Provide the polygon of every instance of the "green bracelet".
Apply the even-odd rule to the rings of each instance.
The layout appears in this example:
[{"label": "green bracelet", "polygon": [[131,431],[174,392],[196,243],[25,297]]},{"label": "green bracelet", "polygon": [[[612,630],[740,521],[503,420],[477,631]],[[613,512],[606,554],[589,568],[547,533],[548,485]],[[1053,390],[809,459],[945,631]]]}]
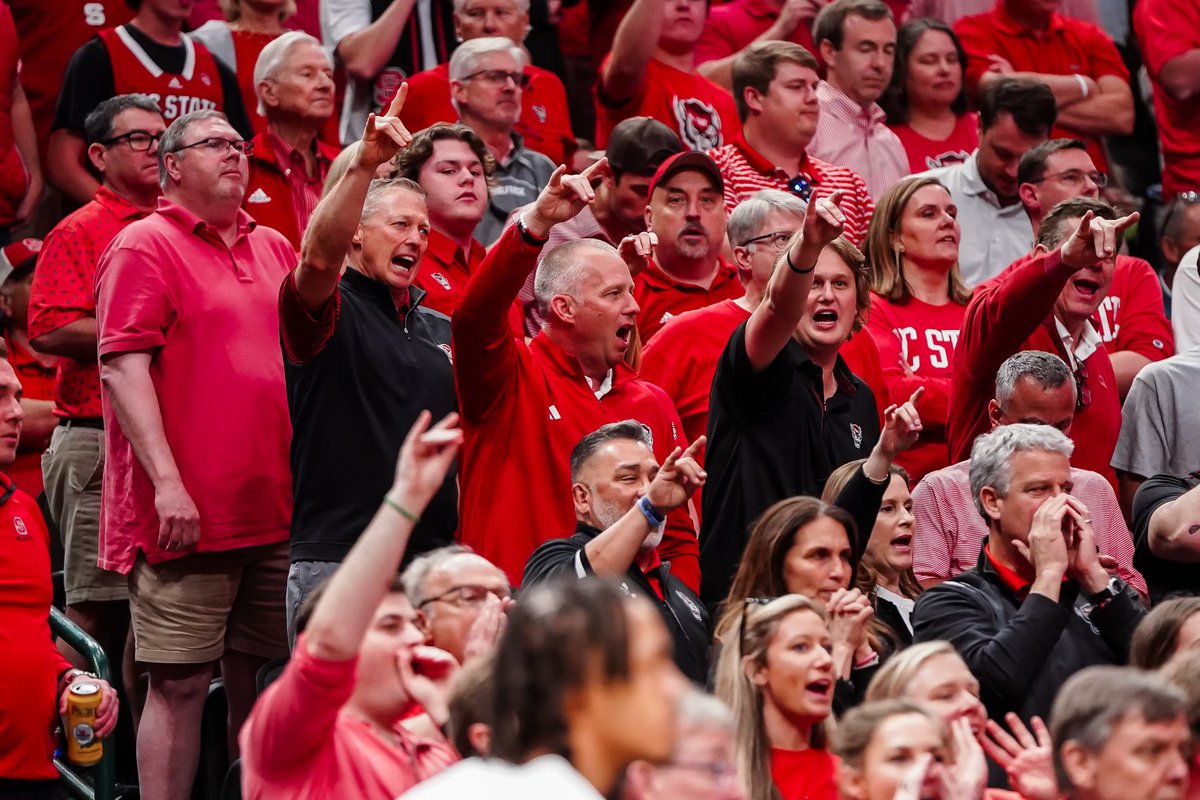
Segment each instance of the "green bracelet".
[{"label": "green bracelet", "polygon": [[384,500],[385,504],[390,507],[403,517],[408,520],[414,525],[418,524],[421,518],[419,514],[413,513],[395,501],[389,496],[385,495]]}]

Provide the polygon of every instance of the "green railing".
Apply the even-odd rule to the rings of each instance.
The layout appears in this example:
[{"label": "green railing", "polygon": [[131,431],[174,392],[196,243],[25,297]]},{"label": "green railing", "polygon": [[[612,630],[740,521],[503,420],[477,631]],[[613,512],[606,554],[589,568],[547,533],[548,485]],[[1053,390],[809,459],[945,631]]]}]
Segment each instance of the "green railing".
[{"label": "green railing", "polygon": [[[62,785],[72,797],[82,800],[116,800],[114,737],[110,736],[104,742],[103,757],[94,767],[85,769],[91,774],[91,784],[71,765],[59,759],[55,759],[55,765],[60,774]],[[50,611],[50,625],[54,635],[63,640],[88,660],[92,672],[111,684],[112,680],[108,657],[98,643],[57,609],[52,607]]]}]

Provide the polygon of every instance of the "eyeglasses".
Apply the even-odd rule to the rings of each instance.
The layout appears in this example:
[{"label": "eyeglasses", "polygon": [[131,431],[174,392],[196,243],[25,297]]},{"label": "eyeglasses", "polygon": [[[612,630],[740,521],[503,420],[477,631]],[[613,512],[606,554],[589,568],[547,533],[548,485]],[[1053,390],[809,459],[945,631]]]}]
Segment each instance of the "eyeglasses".
[{"label": "eyeglasses", "polygon": [[739,636],[739,660],[745,656],[747,617],[748,609],[752,606],[765,606],[778,598],[770,597],[746,597],[743,601],[743,605]]},{"label": "eyeglasses", "polygon": [[737,781],[737,770],[735,766],[727,762],[669,761],[666,766],[672,768],[688,770],[703,773],[717,786],[723,788],[732,787]]},{"label": "eyeglasses", "polygon": [[100,144],[110,147],[125,141],[133,151],[148,151],[152,146],[160,141],[162,134],[152,134],[146,131],[137,130],[124,134],[99,141]]},{"label": "eyeglasses", "polygon": [[1109,180],[1107,174],[1100,171],[1087,172],[1078,169],[1074,169],[1046,175],[1038,180],[1030,181],[1030,183],[1037,184],[1053,179],[1059,179],[1062,183],[1072,186],[1082,185],[1085,179],[1090,179],[1093,184],[1101,189],[1107,187]]},{"label": "eyeglasses", "polygon": [[224,156],[232,149],[241,154],[248,156],[252,154],[254,149],[253,142],[248,140],[234,140],[218,137],[211,137],[186,145],[177,147],[172,153],[195,148],[202,148],[209,153]]},{"label": "eyeglasses", "polygon": [[494,85],[503,85],[510,79],[518,87],[523,89],[528,86],[530,79],[526,73],[518,71],[509,71],[496,69],[478,71],[464,77],[463,81],[481,78],[485,82]]},{"label": "eyeglasses", "polygon": [[470,584],[465,584],[453,587],[438,595],[424,600],[417,608],[422,608],[434,602],[443,602],[459,608],[477,608],[483,605],[488,595],[491,594],[502,600],[507,599],[511,596],[507,589],[501,590],[492,587]]},{"label": "eyeglasses", "polygon": [[808,179],[801,175],[797,175],[789,180],[788,185],[788,190],[806,202],[810,199],[817,185],[817,181]]},{"label": "eyeglasses", "polygon": [[781,251],[786,248],[792,237],[794,232],[788,231],[776,231],[748,239],[743,242],[741,246],[746,247],[757,242],[767,240],[772,247],[777,251]]},{"label": "eyeglasses", "polygon": [[1088,373],[1084,361],[1077,361],[1074,373],[1074,377],[1076,388],[1076,402],[1075,409],[1077,413],[1092,404],[1092,393],[1090,388],[1087,383],[1088,379]]},{"label": "eyeglasses", "polygon": [[1167,211],[1163,218],[1160,228],[1161,234],[1166,237],[1170,229],[1170,224],[1180,206],[1189,205],[1193,205],[1200,201],[1200,192],[1196,191],[1186,191],[1177,193],[1175,197],[1170,203]]}]

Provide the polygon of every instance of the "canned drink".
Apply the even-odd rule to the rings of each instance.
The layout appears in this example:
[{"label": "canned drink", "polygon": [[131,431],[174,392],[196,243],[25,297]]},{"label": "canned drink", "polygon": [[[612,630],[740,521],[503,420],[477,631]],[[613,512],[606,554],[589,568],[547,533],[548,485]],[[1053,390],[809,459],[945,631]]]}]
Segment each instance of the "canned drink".
[{"label": "canned drink", "polygon": [[73,764],[80,766],[91,766],[100,761],[103,751],[103,742],[96,736],[94,727],[96,714],[102,698],[99,684],[92,682],[78,682],[71,686],[68,697],[66,726],[67,740],[67,759]]}]

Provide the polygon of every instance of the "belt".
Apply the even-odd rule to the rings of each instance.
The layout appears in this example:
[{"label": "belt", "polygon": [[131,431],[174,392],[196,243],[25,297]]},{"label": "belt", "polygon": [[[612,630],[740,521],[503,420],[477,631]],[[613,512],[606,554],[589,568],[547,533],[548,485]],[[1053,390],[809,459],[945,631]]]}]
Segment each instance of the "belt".
[{"label": "belt", "polygon": [[103,417],[68,417],[66,418],[61,418],[58,424],[65,428],[69,428],[74,427],[100,430],[104,429]]}]

